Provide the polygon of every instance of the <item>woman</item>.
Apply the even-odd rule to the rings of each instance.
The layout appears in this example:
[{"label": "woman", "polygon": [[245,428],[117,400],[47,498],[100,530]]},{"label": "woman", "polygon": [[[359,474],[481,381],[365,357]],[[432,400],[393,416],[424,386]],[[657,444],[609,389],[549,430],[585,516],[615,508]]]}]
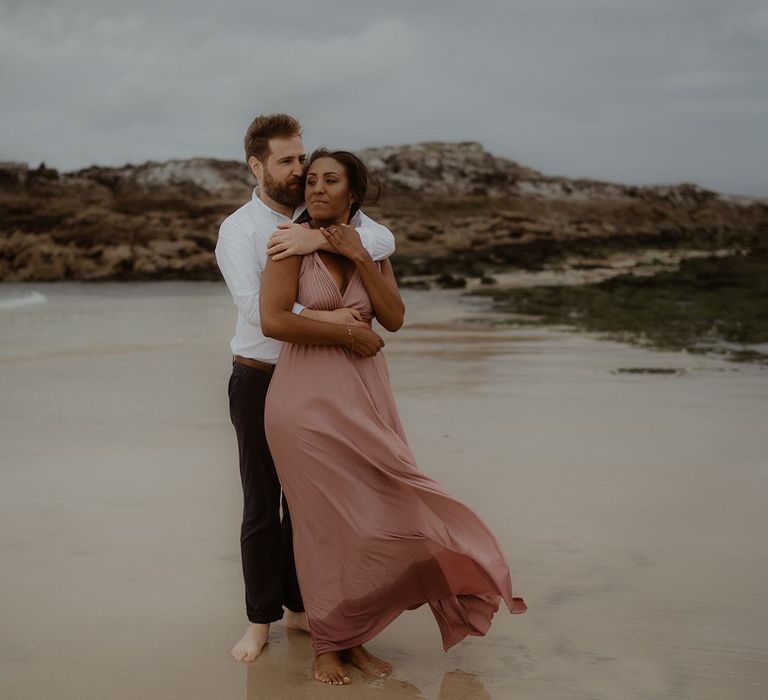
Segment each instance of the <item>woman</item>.
[{"label": "woman", "polygon": [[[469,634],[485,635],[502,597],[513,614],[527,610],[523,598],[513,598],[508,565],[494,537],[474,512],[453,498],[417,468],[398,416],[379,337],[369,328],[374,316],[388,331],[396,331],[403,323],[404,307],[389,260],[374,264],[347,221],[366,199],[368,176],[364,164],[350,152],[320,150],[312,154],[307,168],[305,190],[308,214],[314,227],[320,227],[336,253],[320,252],[267,262],[262,283],[260,318],[265,333],[285,342],[266,398],[265,425],[269,446],[291,511],[296,565],[315,652],[314,677],[326,683],[349,683],[344,659],[374,675],[386,675],[392,666],[370,655],[363,646],[404,610],[430,604],[446,650]],[[300,338],[291,309],[295,299],[308,308],[328,310],[347,307],[359,311],[364,328],[347,328],[350,337],[358,338],[357,346],[292,344]]]}]

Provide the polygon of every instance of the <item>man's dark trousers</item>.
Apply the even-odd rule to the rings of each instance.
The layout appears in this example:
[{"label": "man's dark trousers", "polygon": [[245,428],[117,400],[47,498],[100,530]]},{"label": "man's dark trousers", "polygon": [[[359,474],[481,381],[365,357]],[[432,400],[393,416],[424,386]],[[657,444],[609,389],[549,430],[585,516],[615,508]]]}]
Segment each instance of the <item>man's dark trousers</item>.
[{"label": "man's dark trousers", "polygon": [[243,519],[241,529],[241,551],[245,590],[246,611],[249,621],[255,623],[268,623],[283,618],[283,606],[300,613],[304,609],[297,579],[292,544],[292,533],[289,512],[283,495],[282,500],[282,522],[280,513],[281,501],[281,488],[267,443],[264,428],[264,409],[271,373],[233,362],[229,386],[230,415],[237,436],[241,479],[244,498]]}]

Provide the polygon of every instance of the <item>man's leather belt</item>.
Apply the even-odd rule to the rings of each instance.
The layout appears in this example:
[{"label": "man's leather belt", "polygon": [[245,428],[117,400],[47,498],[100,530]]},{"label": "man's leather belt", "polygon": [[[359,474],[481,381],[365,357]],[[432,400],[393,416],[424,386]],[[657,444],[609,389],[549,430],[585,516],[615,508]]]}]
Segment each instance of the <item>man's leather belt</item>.
[{"label": "man's leather belt", "polygon": [[269,373],[273,373],[275,365],[265,362],[237,355],[233,355],[233,361],[251,368],[263,371]]}]

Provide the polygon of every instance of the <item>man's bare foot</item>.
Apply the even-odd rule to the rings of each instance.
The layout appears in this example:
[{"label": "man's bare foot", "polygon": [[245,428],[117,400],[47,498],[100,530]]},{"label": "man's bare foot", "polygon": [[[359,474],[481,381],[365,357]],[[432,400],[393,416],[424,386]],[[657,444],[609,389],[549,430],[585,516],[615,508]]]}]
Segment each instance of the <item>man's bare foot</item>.
[{"label": "man's bare foot", "polygon": [[306,612],[295,612],[288,610],[286,610],[283,620],[286,628],[291,629],[298,630],[309,633],[310,629],[308,624]]},{"label": "man's bare foot", "polygon": [[250,623],[245,633],[239,642],[231,649],[231,654],[235,660],[247,663],[253,661],[260,653],[263,647],[267,644],[270,624]]},{"label": "man's bare foot", "polygon": [[358,645],[344,651],[344,658],[368,675],[379,677],[383,677],[390,674],[393,670],[393,666],[389,663],[369,653],[362,645]]},{"label": "man's bare foot", "polygon": [[339,685],[352,683],[351,677],[345,668],[337,652],[326,652],[315,657],[313,665],[314,677],[317,680],[327,684],[335,684]]}]

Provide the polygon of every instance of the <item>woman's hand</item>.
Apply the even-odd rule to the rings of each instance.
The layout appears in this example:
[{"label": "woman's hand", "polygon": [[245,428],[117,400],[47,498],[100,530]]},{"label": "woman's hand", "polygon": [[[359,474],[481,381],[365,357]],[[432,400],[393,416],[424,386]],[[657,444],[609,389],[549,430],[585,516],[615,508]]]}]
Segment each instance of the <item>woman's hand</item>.
[{"label": "woman's hand", "polygon": [[347,326],[348,334],[348,341],[346,345],[352,351],[364,357],[371,357],[378,353],[380,349],[384,347],[385,343],[383,339],[378,334],[367,327],[353,326]]},{"label": "woman's hand", "polygon": [[362,244],[359,236],[355,228],[348,224],[335,224],[326,228],[320,227],[321,232],[332,248],[333,252],[340,254],[354,262],[359,262],[371,257]]}]

